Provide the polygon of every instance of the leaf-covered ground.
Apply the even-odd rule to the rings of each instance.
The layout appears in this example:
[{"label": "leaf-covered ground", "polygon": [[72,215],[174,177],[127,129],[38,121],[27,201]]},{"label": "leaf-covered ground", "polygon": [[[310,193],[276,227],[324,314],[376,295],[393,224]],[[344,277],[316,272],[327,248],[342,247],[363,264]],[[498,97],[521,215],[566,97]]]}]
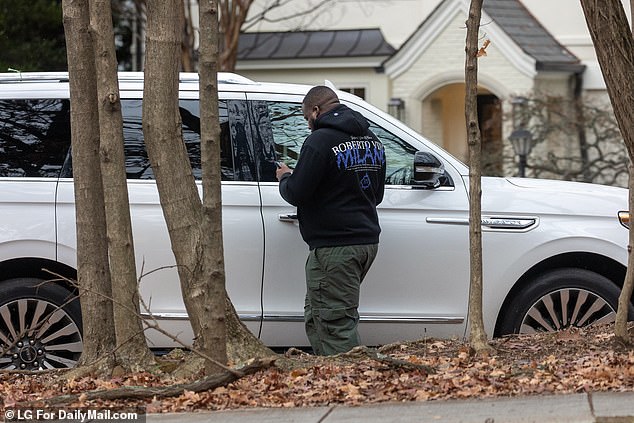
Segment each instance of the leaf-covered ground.
[{"label": "leaf-covered ground", "polygon": [[[182,395],[165,399],[150,398],[146,400],[88,401],[82,397],[73,405],[110,408],[141,405],[151,412],[231,409],[250,407],[305,407],[338,404],[350,405],[391,401],[422,401],[442,399],[569,393],[592,391],[634,391],[634,350],[616,346],[613,341],[612,326],[570,330],[559,333],[509,337],[492,341],[495,352],[487,356],[473,356],[467,344],[457,340],[427,340],[391,345],[380,349],[378,355],[362,351],[329,358],[317,357],[303,353],[289,354],[275,366],[242,378],[226,386],[203,392],[184,391]],[[20,403],[65,394],[116,388],[120,386],[163,386],[181,382],[169,376],[145,373],[107,380],[82,379],[69,381],[57,374],[30,374],[0,373],[0,396],[3,407],[12,407]]]}]

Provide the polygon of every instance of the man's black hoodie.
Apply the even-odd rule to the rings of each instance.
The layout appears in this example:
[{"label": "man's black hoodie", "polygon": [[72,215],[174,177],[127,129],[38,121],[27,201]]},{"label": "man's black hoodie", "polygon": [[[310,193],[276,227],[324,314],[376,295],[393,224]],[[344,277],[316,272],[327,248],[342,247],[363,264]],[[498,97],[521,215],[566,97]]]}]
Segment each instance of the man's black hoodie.
[{"label": "man's black hoodie", "polygon": [[311,250],[315,248],[378,243],[380,230],[376,207],[383,199],[386,164],[384,147],[370,130],[368,121],[359,113],[343,105],[339,105],[316,118],[312,134],[305,141],[300,152],[300,156],[294,171],[283,176],[280,182],[280,193],[285,200],[297,207],[301,235]]}]

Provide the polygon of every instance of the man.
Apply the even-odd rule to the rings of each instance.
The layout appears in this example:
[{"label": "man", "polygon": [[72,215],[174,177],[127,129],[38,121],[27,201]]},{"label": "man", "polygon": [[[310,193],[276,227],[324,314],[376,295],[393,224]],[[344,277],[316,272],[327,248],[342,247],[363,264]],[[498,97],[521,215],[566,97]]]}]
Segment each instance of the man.
[{"label": "man", "polygon": [[361,114],[341,104],[335,92],[326,86],[316,86],[309,91],[303,100],[302,111],[312,133],[304,142],[297,165],[293,171],[282,163],[276,173],[282,197],[297,208],[300,231],[310,250],[306,265],[307,294],[305,304],[305,322],[306,332],[315,353],[321,355],[331,355],[347,351],[360,344],[357,328],[360,286],[377,254],[380,230],[376,207],[383,199],[386,165],[384,147],[369,129],[369,123]]}]

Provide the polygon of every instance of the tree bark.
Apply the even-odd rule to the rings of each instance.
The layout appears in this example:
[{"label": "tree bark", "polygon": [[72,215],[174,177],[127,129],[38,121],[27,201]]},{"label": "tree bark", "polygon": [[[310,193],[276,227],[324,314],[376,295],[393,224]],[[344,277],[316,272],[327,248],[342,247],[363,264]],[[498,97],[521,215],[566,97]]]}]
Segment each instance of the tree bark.
[{"label": "tree bark", "polygon": [[193,3],[188,0],[181,0],[182,4],[181,6],[184,13],[184,18],[182,21],[182,27],[183,35],[181,45],[181,63],[183,72],[194,72],[197,67],[197,64],[194,56],[196,40],[195,33],[195,29],[193,26]]},{"label": "tree bark", "polygon": [[[226,295],[222,230],[222,218],[217,76],[218,38],[217,34],[218,20],[215,1],[206,0],[200,3],[201,53],[200,64],[201,162],[203,178],[203,202],[198,193],[180,130],[180,119],[178,113],[177,59],[180,46],[180,27],[173,24],[183,17],[168,14],[164,9],[180,10],[174,5],[165,6],[164,2],[149,0],[148,5],[148,21],[146,65],[146,82],[143,107],[145,140],[158,188],[162,206],[179,272],[183,296],[196,339],[195,346],[219,363],[227,362],[227,349],[231,352],[232,362],[249,358],[273,355],[241,322]],[[219,369],[209,361],[205,363],[206,372],[215,372]],[[169,79],[161,79],[161,72],[169,72]]]},{"label": "tree bark", "polygon": [[[217,75],[218,71],[219,41],[218,7],[217,0],[202,0],[199,4],[200,51],[199,84],[201,119],[201,157],[203,200],[203,245],[208,257],[210,267],[209,282],[210,315],[206,322],[209,326],[209,354],[224,364],[227,359],[227,341],[225,319],[225,275],[222,224],[221,179],[220,157],[221,157]],[[217,371],[208,364],[206,371]]]},{"label": "tree bark", "polygon": [[227,295],[225,304],[227,339],[227,354],[230,361],[237,362],[243,362],[251,358],[262,358],[274,355],[274,352],[267,347],[256,337],[249,330],[242,322],[239,318],[233,305]]},{"label": "tree bark", "polygon": [[219,68],[223,71],[233,71],[235,68],[237,57],[239,36],[243,25],[247,17],[248,12],[254,0],[216,0],[220,5],[221,10],[220,17],[220,29],[224,39],[224,47],[219,58],[220,63]]},{"label": "tree bark", "polygon": [[[220,343],[223,351],[226,344],[224,333],[224,321],[218,328],[214,326],[213,294],[212,282],[219,272],[224,281],[224,269],[216,270],[211,262],[213,252],[207,239],[211,236],[208,229],[204,227],[203,207],[191,168],[187,152],[182,138],[178,105],[178,75],[181,40],[182,4],[180,0],[147,0],[148,17],[146,43],[145,86],[143,108],[144,136],[157,184],[173,250],[178,266],[183,297],[195,336],[194,346],[221,364],[226,363],[226,354],[218,354],[216,343]],[[220,370],[212,363],[206,363],[206,371],[212,373]],[[206,117],[201,114],[201,130],[205,121]],[[219,251],[222,258],[222,244]],[[218,121],[217,114],[212,120]]]},{"label": "tree bark", "polygon": [[[209,302],[211,314],[204,318],[213,320],[215,325],[224,326],[226,333],[222,333],[209,329],[214,334],[210,342],[219,349],[210,352],[212,356],[226,354],[229,361],[239,362],[252,358],[272,356],[274,353],[252,334],[240,320],[234,307],[225,290],[224,252],[223,248],[220,159],[220,131],[218,118],[217,71],[219,67],[219,47],[220,43],[218,32],[224,32],[218,15],[219,3],[225,8],[228,2],[224,0],[204,0],[200,2],[199,27],[201,31],[200,56],[199,63],[201,114],[201,159],[203,182],[203,242],[206,247],[205,269],[202,274],[212,279]],[[226,11],[239,31],[253,0],[241,0]],[[222,346],[217,345],[223,335],[226,339],[226,348],[224,353]],[[224,309],[224,316],[218,313]]]},{"label": "tree bark", "polygon": [[125,166],[121,106],[118,84],[111,5],[109,0],[90,0],[90,22],[95,58],[97,81],[97,97],[99,113],[101,169],[103,181],[108,240],[108,246],[114,305],[114,318],[117,343],[117,359],[119,364],[129,370],[140,370],[153,362],[153,356],[147,345],[140,318],[140,307],[136,271]]},{"label": "tree bark", "polygon": [[581,2],[602,72],[605,78],[607,89],[619,127],[623,136],[630,157],[634,157],[634,125],[630,117],[634,115],[634,81],[631,77],[634,69],[634,43],[625,12],[619,0],[582,0]]},{"label": "tree bark", "polygon": [[[624,9],[620,0],[580,0],[597,55],[617,121],[630,158],[630,162],[634,161],[634,125],[631,118],[634,114],[634,82],[631,77],[634,73],[634,41]],[[615,327],[615,335],[621,342],[630,343],[626,325],[629,312],[631,295],[634,287],[634,257],[631,251],[634,244],[634,227],[630,223],[630,228],[628,252],[628,269],[622,290],[620,295]],[[630,213],[632,213],[632,192],[634,188],[634,177],[630,168],[629,188],[630,192]]]},{"label": "tree bark", "polygon": [[490,350],[483,322],[482,299],[483,284],[482,271],[482,242],[481,219],[481,135],[478,123],[477,108],[478,37],[483,0],[471,0],[469,15],[467,22],[465,73],[466,86],[465,103],[465,113],[467,129],[469,157],[469,195],[470,219],[469,230],[470,252],[470,287],[469,302],[470,342],[472,347],[479,353]]},{"label": "tree bark", "polygon": [[[627,253],[628,251],[628,264],[623,286],[619,296],[617,312],[615,322],[615,336],[618,342],[627,345],[631,344],[631,339],[628,331],[627,324],[632,293],[634,289],[634,255],[632,251],[634,247],[634,232],[631,221],[630,224]],[[628,182],[629,188],[628,200],[630,217],[634,215],[634,165],[631,158],[629,165],[629,178]]]},{"label": "tree bark", "polygon": [[78,367],[93,367],[92,373],[110,374],[115,364],[114,351],[116,345],[113,316],[112,291],[109,268],[103,190],[99,156],[99,119],[97,107],[97,92],[94,53],[89,32],[90,16],[88,0],[64,0],[62,4],[67,50],[71,107],[71,120],[72,150],[76,220],[77,248],[77,278],[81,299],[83,335],[83,350]]}]

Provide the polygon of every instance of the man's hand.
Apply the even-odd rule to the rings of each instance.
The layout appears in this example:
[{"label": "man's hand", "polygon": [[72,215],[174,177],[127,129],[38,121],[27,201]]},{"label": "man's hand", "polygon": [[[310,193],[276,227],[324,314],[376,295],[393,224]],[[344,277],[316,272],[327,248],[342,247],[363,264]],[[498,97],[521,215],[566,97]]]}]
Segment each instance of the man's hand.
[{"label": "man's hand", "polygon": [[285,163],[279,162],[278,163],[278,167],[276,170],[276,177],[278,181],[280,181],[283,175],[287,173],[292,173],[292,171]]}]

